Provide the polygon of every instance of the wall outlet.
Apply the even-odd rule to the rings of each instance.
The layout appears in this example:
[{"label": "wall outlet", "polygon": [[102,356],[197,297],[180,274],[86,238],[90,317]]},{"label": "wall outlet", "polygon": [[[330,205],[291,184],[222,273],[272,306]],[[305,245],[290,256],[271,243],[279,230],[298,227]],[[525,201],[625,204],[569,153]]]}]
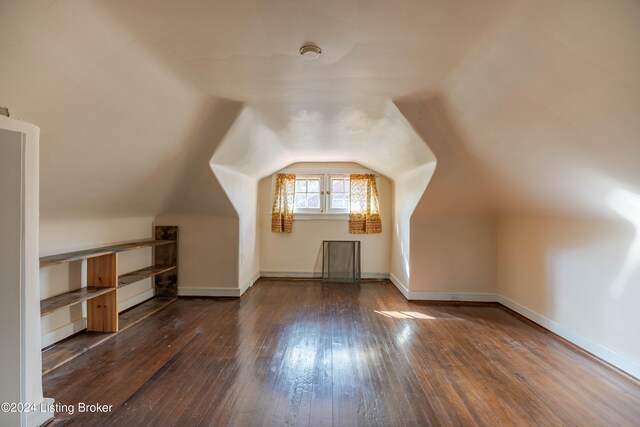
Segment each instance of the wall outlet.
[{"label": "wall outlet", "polygon": [[450,296],[450,300],[453,301],[461,301],[461,296],[457,294],[453,294],[451,295]]}]

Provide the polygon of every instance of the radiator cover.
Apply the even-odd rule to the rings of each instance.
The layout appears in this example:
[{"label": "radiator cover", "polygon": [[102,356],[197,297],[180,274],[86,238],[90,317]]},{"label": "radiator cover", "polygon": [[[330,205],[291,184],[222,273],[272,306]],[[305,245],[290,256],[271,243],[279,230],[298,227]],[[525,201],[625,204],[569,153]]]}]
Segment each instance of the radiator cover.
[{"label": "radiator cover", "polygon": [[330,241],[324,240],[323,244],[322,281],[359,283],[361,278],[361,241]]}]

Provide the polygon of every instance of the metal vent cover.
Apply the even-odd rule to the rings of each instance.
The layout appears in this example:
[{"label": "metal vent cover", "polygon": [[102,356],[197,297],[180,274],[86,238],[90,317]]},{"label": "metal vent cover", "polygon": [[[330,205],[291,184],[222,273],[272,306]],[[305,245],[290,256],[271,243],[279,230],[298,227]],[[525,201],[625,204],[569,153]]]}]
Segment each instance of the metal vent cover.
[{"label": "metal vent cover", "polygon": [[361,276],[361,241],[324,241],[323,243],[322,281],[327,281],[356,283],[360,282]]}]

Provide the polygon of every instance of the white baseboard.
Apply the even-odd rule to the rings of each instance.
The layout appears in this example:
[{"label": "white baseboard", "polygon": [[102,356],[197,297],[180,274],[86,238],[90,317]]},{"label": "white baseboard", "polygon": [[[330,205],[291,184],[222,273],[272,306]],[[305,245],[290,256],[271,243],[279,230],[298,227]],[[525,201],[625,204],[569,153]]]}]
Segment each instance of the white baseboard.
[{"label": "white baseboard", "polygon": [[62,340],[72,335],[81,331],[87,327],[87,322],[86,318],[81,318],[74,321],[54,330],[50,331],[46,333],[41,336],[41,348],[46,347]]},{"label": "white baseboard", "polygon": [[[407,287],[393,274],[389,274],[389,278],[407,300],[441,301],[484,302],[497,302],[554,333],[606,362],[640,380],[640,363],[616,352],[520,304],[504,296],[494,293],[465,293],[409,291]],[[239,297],[251,287],[259,277],[295,277],[304,278],[317,277],[312,273],[306,273],[260,272],[253,277],[241,288],[228,287],[222,288],[178,287],[178,296],[233,297]],[[50,345],[86,328],[86,319],[83,318],[43,335],[42,342],[43,347]],[[146,291],[134,297],[130,298],[126,302],[139,298],[145,299]],[[373,273],[378,274],[377,278],[385,278],[385,274]]]},{"label": "white baseboard", "polygon": [[394,284],[406,299],[410,299],[409,297],[410,293],[408,287],[403,283],[394,275],[391,272],[389,276],[391,282]]},{"label": "white baseboard", "polygon": [[200,287],[178,287],[178,296],[191,296],[214,297],[241,297],[241,289],[239,288],[226,287],[222,288]]},{"label": "white baseboard", "polygon": [[[209,287],[178,287],[178,296],[194,296],[217,297],[240,297],[250,288],[251,288],[260,277],[277,277],[300,278],[320,278],[322,273],[306,272],[257,272],[253,277],[240,288],[226,287],[215,288]],[[387,273],[363,273],[361,278],[368,279],[386,279],[390,277]]]},{"label": "white baseboard", "polygon": [[259,271],[240,288],[234,287],[178,287],[178,296],[191,296],[214,297],[241,297],[260,277]]},{"label": "white baseboard", "polygon": [[44,398],[42,402],[37,406],[37,410],[27,412],[27,416],[26,423],[28,427],[39,427],[43,425],[49,421],[53,418],[55,414],[54,409],[54,405],[55,401],[51,398]]},{"label": "white baseboard", "polygon": [[390,273],[378,273],[364,272],[362,273],[361,274],[361,278],[364,279],[376,279],[381,280],[390,278]]},{"label": "white baseboard", "polygon": [[434,292],[423,292],[409,291],[407,287],[391,273],[390,279],[407,300],[449,301],[486,302],[497,302],[554,333],[606,362],[640,380],[640,363],[616,352],[542,315],[508,298],[496,293],[456,293]]},{"label": "white baseboard", "polygon": [[[319,272],[276,272],[270,271],[266,272],[264,271],[259,273],[260,277],[273,278],[321,278],[323,273]],[[364,272],[360,274],[362,279],[389,279],[389,273]]]},{"label": "white baseboard", "polygon": [[248,289],[252,287],[255,282],[261,277],[260,272],[256,272],[252,278],[247,282],[244,284],[240,290],[240,296],[244,294]]},{"label": "white baseboard", "polygon": [[260,275],[261,277],[270,278],[322,278],[322,272],[278,272],[270,271],[266,272],[261,270]]},{"label": "white baseboard", "polygon": [[410,291],[407,286],[400,281],[395,275],[390,274],[390,281],[394,284],[407,300],[438,301],[450,301],[473,302],[498,302],[498,295],[494,293],[486,293],[442,292],[434,292]]},{"label": "white baseboard", "polygon": [[413,291],[409,291],[409,297],[406,299],[412,300],[435,301],[449,301],[472,302],[497,302],[498,295],[494,293],[476,293],[460,292],[456,293],[444,292],[433,292]]},{"label": "white baseboard", "polygon": [[564,326],[502,295],[498,295],[498,302],[521,315],[545,328],[579,347],[636,378],[640,380],[640,363],[618,353]]}]

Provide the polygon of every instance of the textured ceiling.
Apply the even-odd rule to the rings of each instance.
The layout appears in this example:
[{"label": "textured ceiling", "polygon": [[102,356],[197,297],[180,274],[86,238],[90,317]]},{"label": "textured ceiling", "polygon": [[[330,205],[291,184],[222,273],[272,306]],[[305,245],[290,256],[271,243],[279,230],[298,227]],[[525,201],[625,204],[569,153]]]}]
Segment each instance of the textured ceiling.
[{"label": "textured ceiling", "polygon": [[[601,215],[611,211],[604,202],[613,191],[640,192],[640,3],[632,0],[603,2],[518,0],[510,1],[204,1],[0,1],[0,105],[9,107],[13,116],[41,126],[41,206],[43,217],[156,214],[164,211],[232,215],[234,209],[208,167],[211,155],[221,146],[221,159],[256,176],[272,172],[282,163],[306,160],[358,160],[393,177],[423,161],[422,138],[438,160],[438,168],[417,212],[432,216],[471,211],[564,212]],[[302,59],[296,51],[307,40],[321,45],[324,54],[314,62]],[[233,149],[220,144],[244,133],[251,136]]]}]

